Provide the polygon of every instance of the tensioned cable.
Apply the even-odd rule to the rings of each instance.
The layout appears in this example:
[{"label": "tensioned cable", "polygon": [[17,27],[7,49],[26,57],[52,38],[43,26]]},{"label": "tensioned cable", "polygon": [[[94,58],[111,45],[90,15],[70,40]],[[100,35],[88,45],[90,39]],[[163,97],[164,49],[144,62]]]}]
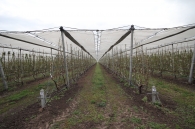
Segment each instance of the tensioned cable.
[{"label": "tensioned cable", "polygon": [[[191,39],[189,40],[184,40],[171,43],[162,45],[155,47],[149,48],[146,50],[151,50],[160,48],[168,46],[175,44],[183,43],[186,42],[195,41],[195,39]],[[125,50],[127,51],[122,51],[121,54],[126,52],[131,50],[129,49]],[[132,48],[134,49],[138,48],[136,47]],[[113,55],[114,56],[117,54]]]},{"label": "tensioned cable", "polygon": [[[150,42],[143,44],[137,46],[132,49],[134,49],[139,47],[142,46],[156,42],[164,39],[169,38],[176,35],[183,33],[187,31],[195,28],[195,26],[188,28],[185,30],[183,30],[174,34],[167,36],[164,37]],[[108,51],[107,50],[101,58],[108,52],[109,51],[114,47],[116,43],[109,48],[111,49],[108,49]],[[184,42],[194,41],[195,39],[191,39],[193,40],[181,41]],[[125,37],[123,38],[126,38],[130,33]],[[123,39],[119,42],[120,43]],[[121,37],[122,38],[124,35]],[[118,42],[120,39],[117,41]],[[126,50],[129,51],[131,50]],[[130,31],[131,31],[131,30],[130,29]],[[127,33],[128,33],[128,32],[127,31]],[[126,34],[125,33],[125,35],[126,35]],[[177,41],[177,43],[178,43],[178,42]]]},{"label": "tensioned cable", "polygon": [[[96,30],[100,31],[104,31],[115,30],[130,30],[128,29],[120,29],[123,28],[131,26],[129,25],[126,26],[118,27],[117,28],[105,29],[100,30],[96,29],[82,29],[70,27],[63,27],[68,29],[65,30],[67,31],[98,31]],[[58,30],[53,30],[58,28],[60,27],[54,27],[52,28],[44,29],[40,30],[24,31],[12,31],[4,30],[0,30],[0,32],[13,33],[22,33],[37,32],[44,32],[49,30],[50,31],[60,31]],[[144,29],[137,29],[137,28],[134,30],[157,30],[168,29],[179,28],[183,28],[191,26],[194,26],[195,24],[195,23],[190,24],[181,26],[180,26],[168,28],[152,28],[142,27],[135,25],[135,27],[142,28]],[[71,30],[68,30],[69,29]]]},{"label": "tensioned cable", "polygon": [[138,47],[142,46],[153,43],[158,41],[172,37],[179,34],[183,33],[187,31],[195,28],[195,26],[188,28],[179,32],[169,35],[159,39],[146,43],[136,46],[137,49]]},{"label": "tensioned cable", "polygon": [[108,52],[116,45],[120,43],[122,41],[131,33],[131,29],[123,35],[120,39],[107,50],[100,59]]},{"label": "tensioned cable", "polygon": [[157,32],[156,32],[144,39],[143,39],[139,42],[137,43],[139,44],[144,41],[149,39],[162,32],[163,31],[165,30],[161,30]]},{"label": "tensioned cable", "polygon": [[58,46],[52,42],[45,39],[33,33],[29,33],[31,36],[34,35],[32,36],[39,40],[43,41],[53,46]]},{"label": "tensioned cable", "polygon": [[7,38],[12,39],[23,42],[28,43],[30,44],[39,46],[52,49],[57,50],[59,49],[56,49],[56,48],[43,45],[42,45],[28,41],[16,38],[10,36],[4,35],[0,33],[0,36]]},{"label": "tensioned cable", "polygon": [[51,28],[39,30],[25,31],[12,31],[4,30],[0,30],[0,32],[9,33],[23,33],[36,32],[49,31],[47,30],[55,31],[52,29],[56,29],[60,27],[54,27],[52,28]]},{"label": "tensioned cable", "polygon": [[150,50],[164,47],[175,44],[183,43],[186,42],[195,41],[195,39],[189,39],[191,40],[187,40],[175,42],[167,44],[162,45],[155,47],[149,48],[146,50]]},{"label": "tensioned cable", "polygon": [[[13,49],[26,51],[38,53],[46,54],[50,54],[52,53],[38,51],[34,50],[27,49],[16,47],[6,46],[2,46],[0,45],[1,48]],[[65,51],[65,53],[67,53],[74,56],[80,57],[82,57],[77,54],[72,54],[71,52]],[[58,50],[52,48],[52,50],[56,50],[57,51],[62,52],[64,51],[60,50],[56,49]],[[59,55],[54,53],[53,53],[52,55]],[[1,43],[0,42],[0,44],[1,44]]]},{"label": "tensioned cable", "polygon": [[168,28],[170,27],[166,28],[152,28],[142,27],[135,25],[135,26],[139,28],[144,28],[142,29],[135,29],[138,30],[158,30],[167,29],[171,29],[184,28],[192,26],[195,26],[195,23],[193,23],[191,24],[184,25],[182,26],[172,27]]},{"label": "tensioned cable", "polygon": [[94,58],[84,47],[71,36],[70,33],[68,33],[65,29],[64,31],[63,27],[60,27],[60,31],[62,31],[66,36],[67,37],[73,42],[77,45],[84,51],[90,55],[90,56]]}]

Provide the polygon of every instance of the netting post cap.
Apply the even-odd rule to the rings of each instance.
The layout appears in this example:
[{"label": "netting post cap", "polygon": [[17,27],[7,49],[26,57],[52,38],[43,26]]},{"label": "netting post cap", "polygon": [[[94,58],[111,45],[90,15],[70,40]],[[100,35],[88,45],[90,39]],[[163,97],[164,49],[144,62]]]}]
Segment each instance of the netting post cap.
[{"label": "netting post cap", "polygon": [[135,30],[134,25],[131,25],[131,29],[130,27],[131,30]]},{"label": "netting post cap", "polygon": [[64,30],[62,26],[59,28],[61,32],[62,31]]}]

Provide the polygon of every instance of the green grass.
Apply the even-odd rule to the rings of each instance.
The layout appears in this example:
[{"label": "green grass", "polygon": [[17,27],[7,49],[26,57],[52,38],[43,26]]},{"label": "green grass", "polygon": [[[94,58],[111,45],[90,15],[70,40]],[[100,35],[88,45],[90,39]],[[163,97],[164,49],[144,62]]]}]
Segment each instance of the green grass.
[{"label": "green grass", "polygon": [[[59,125],[59,122],[54,123],[54,127],[73,128],[82,127],[86,127],[88,123],[89,123],[96,127],[97,126],[102,124],[100,123],[104,123],[105,128],[110,126],[111,125],[120,121],[125,125],[123,126],[129,128],[132,127],[137,127],[137,129],[144,129],[149,127],[153,125],[157,127],[158,123],[149,125],[147,121],[140,116],[142,116],[140,112],[145,112],[143,111],[143,107],[138,107],[135,105],[131,105],[129,102],[129,106],[125,105],[130,99],[131,101],[131,96],[130,96],[123,91],[119,84],[118,84],[110,77],[101,68],[99,64],[97,64],[95,70],[94,74],[86,77],[84,81],[86,82],[76,98],[71,102],[73,103],[77,101],[76,107],[72,109],[72,110],[69,116],[65,119],[61,121],[60,120],[61,125]],[[133,115],[130,117],[128,116]],[[137,116],[139,117],[134,117]]]},{"label": "green grass", "polygon": [[[178,115],[179,122],[183,124],[181,125],[185,125],[183,126],[190,129],[195,129],[195,92],[192,90],[188,88],[183,86],[179,86],[179,85],[164,81],[164,80],[153,78],[152,77],[149,81],[149,85],[152,86],[156,86],[157,90],[160,94],[168,97],[172,100],[177,104],[177,109],[174,111],[170,111],[169,109],[163,108],[161,109],[164,111],[168,113],[174,113],[177,117]],[[151,87],[150,88],[151,90]]]},{"label": "green grass", "polygon": [[10,94],[6,96],[1,98],[0,101],[1,108],[0,110],[0,114],[2,114],[8,111],[8,110],[16,108],[22,106],[24,107],[30,105],[28,104],[32,104],[38,100],[37,97],[39,97],[39,93],[41,89],[46,89],[46,88],[49,82],[51,85],[50,86],[55,89],[55,87],[51,80],[48,82],[46,81],[40,84],[34,85],[23,90],[19,91],[13,92]]},{"label": "green grass", "polygon": [[[162,79],[151,78],[149,81],[149,86],[154,86],[152,85],[156,86],[157,90],[158,91],[162,94],[171,97],[171,99],[172,99],[180,105],[194,105],[195,107],[195,93],[194,91],[187,88],[188,87],[183,87],[179,86],[176,84],[171,83],[161,80]],[[150,88],[151,90],[151,87]]]},{"label": "green grass", "polygon": [[132,122],[137,124],[141,124],[141,122],[142,122],[140,118],[136,117],[133,117],[129,120]]},{"label": "green grass", "polygon": [[169,128],[165,125],[167,124],[161,124],[153,122],[149,122],[148,125],[151,129],[167,129]]},{"label": "green grass", "polygon": [[[14,79],[11,81],[6,82],[8,83],[8,89],[6,90],[10,91],[8,92],[16,90],[18,86],[22,85],[23,84],[15,82]],[[24,84],[23,85],[26,85],[26,83],[33,81],[34,81],[36,80],[32,77],[34,76],[28,76],[30,77],[25,77],[23,78],[23,82]],[[3,84],[4,83],[0,84],[0,91],[5,91]],[[38,79],[39,79],[43,78],[43,74],[39,74],[35,77]],[[49,77],[49,73],[46,73],[46,77]],[[0,81],[2,82],[1,78]]]},{"label": "green grass", "polygon": [[[104,120],[104,116],[102,112],[100,111],[101,109],[102,108],[106,106],[105,86],[104,84],[105,84],[103,75],[99,65],[97,65],[95,69],[95,71],[92,77],[87,77],[87,81],[88,79],[92,80],[91,83],[86,86],[80,91],[81,101],[79,104],[79,107],[73,111],[71,117],[69,118],[68,119],[66,123],[66,128],[71,127],[80,123],[87,122],[92,122],[97,123]],[[87,113],[87,114],[84,113],[88,112]]]}]

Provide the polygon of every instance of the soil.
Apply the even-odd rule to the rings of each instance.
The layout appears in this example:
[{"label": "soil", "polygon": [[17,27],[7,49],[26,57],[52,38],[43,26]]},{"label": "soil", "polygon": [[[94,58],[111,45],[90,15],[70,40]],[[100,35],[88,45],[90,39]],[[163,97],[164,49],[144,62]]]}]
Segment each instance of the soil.
[{"label": "soil", "polygon": [[182,87],[188,88],[195,91],[195,80],[191,83],[193,84],[189,84],[188,81],[188,79],[186,78],[175,78],[172,76],[165,76],[167,75],[160,76],[159,74],[156,74],[152,75],[152,77],[156,78],[160,79],[159,78],[168,82],[170,82]]},{"label": "soil", "polygon": [[[18,112],[6,117],[7,118],[3,117],[0,116],[0,128],[3,129],[46,129],[51,127],[57,121],[58,121],[62,120],[68,116],[70,116],[72,111],[76,108],[77,104],[77,99],[75,99],[84,86],[86,84],[90,83],[91,80],[85,78],[88,76],[92,76],[94,72],[95,66],[93,66],[84,74],[83,74],[76,84],[70,86],[72,87],[66,91],[61,91],[57,92],[52,96],[61,96],[60,98],[54,101],[51,101],[44,109],[40,108],[40,104],[38,103],[32,104]],[[149,103],[144,103],[142,99],[146,96],[147,96],[149,102],[151,100],[150,95],[146,94],[139,94],[135,92],[133,88],[123,86],[123,84],[119,82],[119,79],[102,66],[101,66],[106,77],[107,76],[113,78],[113,82],[119,84],[125,92],[128,95],[132,97],[132,99],[128,99],[123,103],[125,107],[129,107],[136,106],[139,108],[144,108],[142,109],[146,111],[146,114],[142,112],[142,116],[145,121],[153,117],[153,121],[160,123],[165,124],[171,128],[175,128],[175,123],[177,123],[177,118],[173,115],[164,111]],[[169,109],[170,110],[172,110],[176,109],[176,103],[175,103],[169,98],[165,96],[160,96],[161,100],[163,104],[162,106]],[[101,128],[103,124],[91,122],[86,122],[74,127],[75,128],[92,128],[97,127]],[[123,126],[117,126],[115,125],[120,125],[120,122],[115,122],[117,123],[113,123],[107,128],[114,128],[118,127],[123,128]],[[110,113],[104,113],[111,119],[114,115],[109,112]],[[126,117],[125,111],[120,117]],[[135,115],[140,113],[135,113],[133,112],[134,116]],[[123,108],[122,104],[120,108]]]},{"label": "soil", "polygon": [[[38,104],[38,102],[28,106],[20,111],[16,113],[13,112],[12,115],[5,117],[0,116],[0,128],[3,129],[16,129],[33,128],[38,129],[36,128],[41,128],[45,129],[49,124],[50,123],[52,123],[54,118],[59,115],[68,107],[70,103],[70,99],[75,97],[75,96],[82,87],[79,85],[78,84],[82,82],[83,78],[91,73],[93,73],[95,66],[93,66],[84,74],[83,74],[76,84],[71,85],[71,87],[69,90],[65,91],[64,96],[59,99],[55,101],[50,102],[46,107],[47,108],[42,109],[39,102]],[[53,96],[56,94],[57,95],[61,92],[55,92]]]},{"label": "soil", "polygon": [[37,80],[32,80],[28,81],[23,85],[20,84],[16,84],[16,86],[13,91],[9,91],[5,90],[0,91],[0,98],[8,95],[11,94],[16,91],[21,91],[27,88],[32,86],[43,82],[49,79],[49,77],[42,77],[40,78],[35,79]]},{"label": "soil", "polygon": [[[133,98],[130,103],[132,103],[138,107],[143,107],[151,117],[154,117],[155,121],[159,123],[165,123],[170,126],[170,127],[175,128],[175,125],[173,124],[177,123],[177,118],[174,116],[170,114],[163,111],[152,104],[150,103],[145,103],[142,99],[146,96],[148,98],[148,102],[151,102],[151,94],[147,94],[148,93],[143,94],[139,94],[132,88],[124,86],[124,84],[119,81],[118,77],[112,74],[109,70],[102,66],[107,72],[108,76],[112,76],[118,84],[119,82],[121,86],[125,92],[129,95],[133,97]],[[161,105],[161,107],[168,108],[170,110],[175,110],[177,106],[177,104],[169,98],[168,97],[159,95],[160,100],[163,105]],[[147,92],[149,93],[149,91]]]}]

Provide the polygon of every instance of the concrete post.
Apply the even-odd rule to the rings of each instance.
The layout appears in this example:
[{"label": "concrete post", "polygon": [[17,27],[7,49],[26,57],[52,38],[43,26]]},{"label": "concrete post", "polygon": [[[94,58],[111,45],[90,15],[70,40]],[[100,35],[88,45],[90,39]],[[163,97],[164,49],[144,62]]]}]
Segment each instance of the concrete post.
[{"label": "concrete post", "polygon": [[194,45],[194,49],[192,58],[190,71],[189,78],[188,82],[191,84],[192,84],[193,78],[194,65],[195,61],[195,43]]},{"label": "concrete post", "polygon": [[63,32],[63,27],[60,27],[61,34],[63,47],[63,51],[64,61],[66,76],[66,81],[68,89],[69,87],[69,82],[68,71],[67,60],[66,59],[65,46],[63,33],[62,30]]},{"label": "concrete post", "polygon": [[7,82],[5,77],[3,68],[0,60],[0,74],[2,78],[4,87],[5,89],[9,89],[8,88]]},{"label": "concrete post", "polygon": [[156,101],[156,93],[157,95],[156,87],[154,86],[152,86],[152,102],[155,103]]},{"label": "concrete post", "polygon": [[130,63],[129,76],[129,85],[132,85],[132,76],[133,62],[133,57],[132,59],[133,55],[133,35],[134,29],[134,25],[131,25],[131,44],[130,57]]},{"label": "concrete post", "polygon": [[44,89],[41,89],[40,92],[41,103],[41,107],[44,108],[46,104],[46,99]]}]

